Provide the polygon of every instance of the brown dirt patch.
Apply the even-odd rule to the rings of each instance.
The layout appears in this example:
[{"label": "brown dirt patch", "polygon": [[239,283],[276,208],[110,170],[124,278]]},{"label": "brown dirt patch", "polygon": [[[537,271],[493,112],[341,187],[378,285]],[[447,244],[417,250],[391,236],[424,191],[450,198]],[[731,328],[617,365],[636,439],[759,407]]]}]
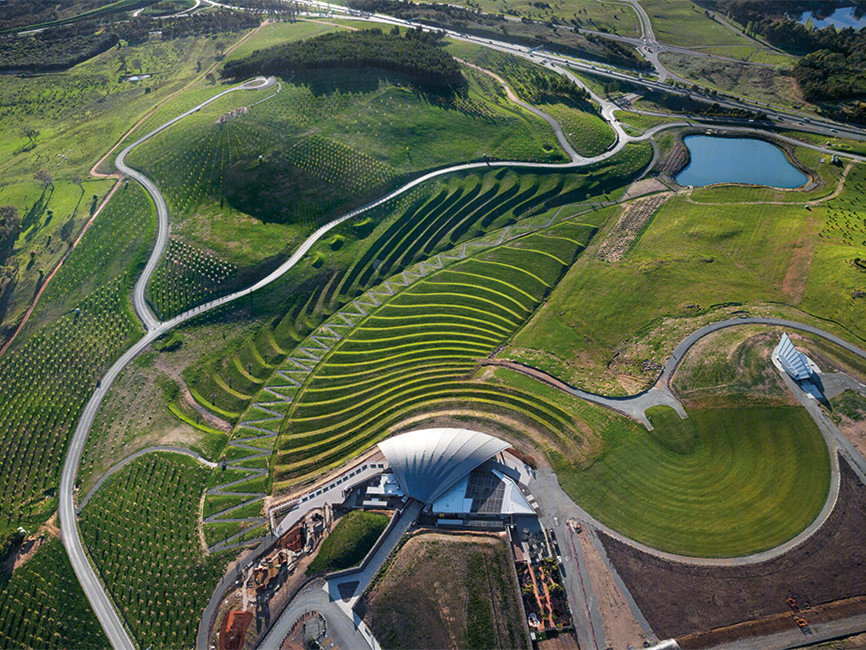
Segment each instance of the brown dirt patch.
[{"label": "brown dirt patch", "polygon": [[[525,647],[526,641],[516,583],[510,553],[504,539],[497,535],[454,535],[424,532],[410,538],[392,560],[385,576],[359,603],[357,610],[383,647],[438,648],[468,648],[473,638],[477,641],[479,628],[470,629],[470,620],[486,631],[483,647]],[[479,623],[486,616],[492,624]]]},{"label": "brown dirt patch", "polygon": [[[655,632],[662,638],[680,637],[778,615],[790,615],[791,610],[785,601],[792,596],[803,606],[809,604],[813,607],[835,601],[866,596],[866,546],[863,541],[866,530],[866,489],[844,459],[840,459],[842,477],[839,499],[827,522],[808,540],[782,557],[750,566],[699,566],[672,562],[647,554],[603,534],[601,538],[613,563]],[[866,613],[866,599],[861,599],[860,611]]]},{"label": "brown dirt patch", "polygon": [[789,304],[798,305],[801,301],[805,292],[809,269],[811,264],[817,239],[815,236],[817,232],[814,226],[814,216],[810,211],[803,235],[794,246],[791,261],[782,282],[781,291]]},{"label": "brown dirt patch", "polygon": [[645,639],[640,626],[634,617],[623,595],[614,581],[596,546],[590,538],[590,532],[574,536],[582,547],[594,593],[598,599],[598,605],[604,624],[606,636],[609,645],[615,648],[641,647]]}]

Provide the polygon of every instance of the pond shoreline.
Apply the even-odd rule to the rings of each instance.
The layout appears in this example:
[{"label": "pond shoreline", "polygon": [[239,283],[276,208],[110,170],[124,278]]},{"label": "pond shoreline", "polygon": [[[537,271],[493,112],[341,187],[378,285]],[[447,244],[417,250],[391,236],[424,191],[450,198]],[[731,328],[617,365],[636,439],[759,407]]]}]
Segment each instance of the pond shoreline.
[{"label": "pond shoreline", "polygon": [[769,134],[757,133],[747,135],[717,128],[693,127],[681,130],[675,134],[677,146],[682,147],[685,153],[681,163],[674,169],[667,172],[672,183],[681,188],[690,187],[679,182],[676,178],[692,163],[692,153],[685,141],[686,138],[693,136],[703,136],[715,138],[720,138],[763,141],[776,147],[781,150],[787,162],[806,177],[807,181],[798,186],[789,188],[759,183],[725,182],[713,183],[694,187],[701,189],[730,186],[735,187],[767,187],[777,191],[790,192],[802,192],[814,190],[825,183],[816,171],[808,167],[795,156],[796,145],[776,139]]}]

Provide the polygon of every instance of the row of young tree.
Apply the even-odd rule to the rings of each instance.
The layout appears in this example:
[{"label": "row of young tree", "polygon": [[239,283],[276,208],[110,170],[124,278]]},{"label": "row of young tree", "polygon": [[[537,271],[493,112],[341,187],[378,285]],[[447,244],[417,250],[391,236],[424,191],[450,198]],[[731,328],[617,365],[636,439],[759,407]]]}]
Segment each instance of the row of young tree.
[{"label": "row of young tree", "polygon": [[409,30],[404,37],[396,26],[389,34],[377,29],[366,29],[350,32],[334,32],[297,42],[287,43],[256,51],[244,58],[231,61],[226,64],[222,73],[226,78],[243,78],[259,75],[276,75],[287,77],[302,71],[338,67],[348,68],[371,67],[413,75],[425,86],[439,89],[460,87],[465,83],[458,62],[441,48],[441,35],[420,30]]},{"label": "row of young tree", "polygon": [[160,19],[139,16],[128,20],[105,24],[95,21],[84,21],[45,30],[24,36],[11,35],[0,38],[0,71],[29,71],[36,72],[65,69],[82,62],[118,44],[121,40],[131,44],[141,43],[157,35],[165,39],[196,35],[204,35],[236,31],[257,27],[262,19],[247,12],[221,10],[214,12]]}]

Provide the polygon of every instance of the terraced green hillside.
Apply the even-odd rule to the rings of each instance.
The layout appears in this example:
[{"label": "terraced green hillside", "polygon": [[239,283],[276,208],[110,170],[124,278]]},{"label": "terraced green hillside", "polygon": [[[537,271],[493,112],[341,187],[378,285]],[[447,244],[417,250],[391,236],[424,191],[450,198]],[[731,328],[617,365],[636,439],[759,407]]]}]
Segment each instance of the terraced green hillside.
[{"label": "terraced green hillside", "polygon": [[528,317],[595,232],[595,227],[566,222],[550,229],[523,237],[457,262],[416,281],[360,321],[319,364],[295,397],[279,439],[273,465],[275,488],[297,482],[339,462],[380,439],[389,426],[418,411],[432,411],[447,404],[465,409],[514,411],[545,429],[565,434],[572,429],[571,418],[559,408],[542,402],[530,394],[464,381],[479,359],[492,354]]},{"label": "terraced green hillside", "polygon": [[548,161],[565,160],[552,131],[543,121],[500,97],[493,86],[480,84],[471,73],[466,94],[431,95],[412,88],[409,78],[372,71],[333,71],[323,71],[304,81],[282,81],[280,92],[266,100],[277,88],[233,93],[206,107],[135,149],[127,161],[156,181],[166,197],[178,235],[213,252],[230,263],[248,267],[290,249],[317,224],[330,217],[382,195],[410,175],[429,168],[483,157]]},{"label": "terraced green hillside", "polygon": [[744,555],[774,547],[794,537],[815,519],[826,501],[830,478],[830,464],[826,443],[808,413],[800,407],[690,408],[688,420],[681,420],[671,408],[659,407],[648,412],[656,430],[649,432],[637,425],[614,439],[605,440],[607,449],[588,467],[581,470],[564,463],[553,463],[565,491],[592,515],[622,534],[658,549],[691,556],[724,557]]}]

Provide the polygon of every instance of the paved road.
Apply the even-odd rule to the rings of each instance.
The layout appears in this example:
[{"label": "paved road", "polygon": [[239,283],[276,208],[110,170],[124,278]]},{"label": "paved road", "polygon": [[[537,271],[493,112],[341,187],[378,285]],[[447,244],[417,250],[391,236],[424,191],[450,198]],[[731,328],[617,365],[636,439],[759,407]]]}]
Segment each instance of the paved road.
[{"label": "paved road", "polygon": [[274,83],[274,79],[258,78],[221,92],[193,108],[163,124],[135,141],[122,150],[116,159],[115,165],[120,172],[142,184],[153,199],[157,209],[158,225],[157,241],[145,268],[134,286],[133,295],[133,304],[136,312],[147,330],[152,330],[158,326],[159,322],[148,305],[144,295],[147,284],[163,254],[168,241],[169,229],[169,218],[167,206],[155,183],[141,173],[125,164],[125,158],[132,150],[150,138],[211,103],[230,93],[240,90],[255,90],[262,89]]},{"label": "paved road", "polygon": [[[723,107],[765,112],[769,118],[786,128],[819,134],[829,137],[839,134],[862,140],[866,139],[866,129],[852,125],[840,123],[804,112],[750,100],[742,100],[724,96],[712,95],[705,91],[695,91],[691,89],[691,81],[686,88],[677,88],[665,82],[643,76],[640,72],[612,68],[543,51],[531,51],[532,48],[474,36],[449,29],[443,30],[436,28],[435,31],[443,31],[447,37],[516,55],[536,63],[563,66],[594,75],[619,80],[650,89],[689,97],[697,101],[709,104],[717,103]],[[340,14],[344,18],[409,27],[421,27],[431,31],[434,29],[417,22],[404,20],[381,14],[352,12],[345,7],[315,0],[298,0],[302,4]],[[650,41],[656,41],[650,25],[644,36]],[[811,120],[804,124],[805,117]]]},{"label": "paved road", "polygon": [[343,650],[360,650],[369,647],[367,639],[345,615],[336,602],[331,600],[321,581],[315,581],[300,591],[289,604],[274,624],[259,646],[263,650],[278,650],[296,621],[307,612],[316,611],[323,615],[327,622],[328,633]]}]

